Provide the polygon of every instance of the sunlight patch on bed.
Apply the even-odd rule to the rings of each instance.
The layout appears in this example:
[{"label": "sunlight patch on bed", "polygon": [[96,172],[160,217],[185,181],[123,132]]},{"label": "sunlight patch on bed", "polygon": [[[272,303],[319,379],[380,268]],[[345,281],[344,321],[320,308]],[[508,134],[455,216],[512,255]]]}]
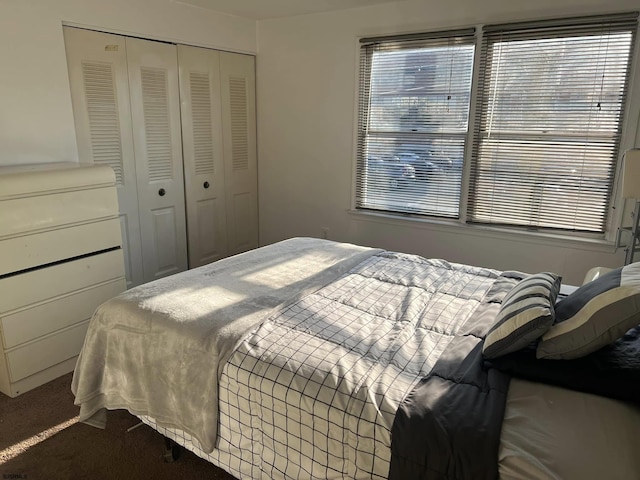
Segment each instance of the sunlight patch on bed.
[{"label": "sunlight patch on bed", "polygon": [[[309,268],[314,266],[327,264],[329,260],[319,259],[317,255],[309,255],[307,254],[255,271],[255,270],[243,275],[239,275],[239,278],[252,284],[265,286],[276,289],[286,287],[294,283],[305,279],[317,273],[316,268]],[[306,272],[301,272],[302,265],[306,268]]]},{"label": "sunlight patch on bed", "polygon": [[219,285],[201,286],[197,288],[178,288],[174,290],[160,293],[139,303],[141,308],[172,315],[179,321],[193,319],[195,315],[206,315],[216,310],[220,310],[240,303],[248,298],[247,292],[229,289]]}]

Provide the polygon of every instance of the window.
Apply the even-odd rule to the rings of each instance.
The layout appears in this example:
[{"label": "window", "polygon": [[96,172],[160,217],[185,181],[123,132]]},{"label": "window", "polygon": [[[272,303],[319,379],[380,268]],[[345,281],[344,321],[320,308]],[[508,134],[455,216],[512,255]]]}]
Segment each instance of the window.
[{"label": "window", "polygon": [[637,15],[572,20],[570,25],[561,21],[490,27],[484,29],[476,112],[477,116],[471,167],[468,221],[479,223],[603,233],[606,228],[619,145]]},{"label": "window", "polygon": [[380,39],[363,39],[361,51],[361,76],[357,184],[357,208],[458,218],[459,210],[465,140],[467,135],[474,51],[474,29],[426,36],[408,36]]},{"label": "window", "polygon": [[[484,27],[476,77],[472,76],[475,39],[473,30],[361,40],[360,102],[356,186],[356,208],[462,219],[468,223],[489,224],[538,230],[549,229],[604,234],[611,202],[638,13]],[[473,132],[468,132],[472,84],[475,92]],[[468,150],[469,168],[463,169],[466,138],[471,140]]]}]

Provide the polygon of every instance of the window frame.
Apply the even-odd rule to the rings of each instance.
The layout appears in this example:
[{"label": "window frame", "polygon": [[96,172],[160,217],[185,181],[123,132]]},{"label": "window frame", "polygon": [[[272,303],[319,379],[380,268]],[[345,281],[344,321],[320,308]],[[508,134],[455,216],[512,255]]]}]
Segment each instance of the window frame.
[{"label": "window frame", "polygon": [[[412,216],[445,220],[457,220],[462,213],[460,200],[457,204],[457,215],[417,213],[379,209],[359,205],[363,200],[366,185],[362,184],[369,174],[365,165],[364,145],[369,138],[369,125],[372,83],[371,78],[372,57],[375,52],[375,46],[380,43],[384,44],[386,51],[412,49],[412,43],[415,48],[423,46],[430,48],[449,46],[453,47],[462,45],[472,47],[473,60],[470,66],[470,80],[469,101],[467,105],[466,131],[457,133],[452,131],[439,133],[413,130],[409,132],[398,129],[392,132],[375,131],[372,136],[388,137],[400,142],[402,138],[408,139],[411,135],[423,139],[425,147],[435,140],[448,141],[458,139],[462,145],[462,168],[460,173],[461,179],[459,183],[460,197],[464,194],[462,187],[464,179],[464,161],[466,154],[470,128],[473,87],[473,75],[477,54],[477,32],[475,27],[402,35],[363,38],[359,39],[358,59],[357,92],[355,132],[356,143],[353,173],[353,208],[359,211],[393,215]],[[406,45],[399,48],[396,46],[403,41]],[[369,79],[365,86],[364,78]]]},{"label": "window frame", "polygon": [[[484,39],[484,29],[488,26],[500,26],[500,24],[475,24],[475,52],[473,65],[467,137],[465,141],[459,210],[458,219],[421,214],[385,211],[377,211],[359,207],[357,201],[358,190],[357,179],[359,164],[360,146],[358,140],[360,134],[361,86],[360,77],[363,66],[360,60],[360,51],[362,39],[356,41],[357,51],[356,92],[354,132],[355,136],[353,161],[352,200],[351,213],[356,215],[391,219],[421,225],[431,224],[448,228],[461,228],[517,235],[536,236],[542,239],[571,240],[593,242],[611,245],[619,234],[620,226],[624,225],[624,216],[629,203],[620,196],[618,185],[620,181],[620,167],[624,152],[635,146],[636,141],[640,142],[640,135],[636,140],[636,130],[640,130],[640,22],[638,22],[638,10],[613,15],[636,16],[634,38],[629,58],[627,83],[628,87],[625,101],[622,107],[623,115],[620,122],[620,132],[617,157],[614,161],[614,169],[611,185],[612,192],[609,199],[606,223],[604,234],[555,229],[532,230],[524,226],[510,226],[470,223],[467,214],[470,191],[470,172],[478,112],[477,98],[479,90],[479,78],[482,60],[481,49]],[[574,16],[535,21],[540,23],[559,22],[569,26],[573,22],[608,16],[596,15],[587,17]],[[394,35],[380,38],[402,38],[408,35]],[[530,24],[536,22],[517,22]]]}]

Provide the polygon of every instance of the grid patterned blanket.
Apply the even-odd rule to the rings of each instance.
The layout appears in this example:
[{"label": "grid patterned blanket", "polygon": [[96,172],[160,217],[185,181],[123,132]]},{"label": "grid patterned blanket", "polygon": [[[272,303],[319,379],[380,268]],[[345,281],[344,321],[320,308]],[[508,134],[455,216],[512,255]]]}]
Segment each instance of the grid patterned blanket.
[{"label": "grid patterned blanket", "polygon": [[478,309],[501,274],[496,271],[392,252],[382,252],[365,260],[339,279],[275,312],[244,338],[224,366],[219,386],[220,420],[217,449],[208,454],[194,440],[179,429],[158,428],[151,417],[140,417],[163,433],[240,478],[263,479],[287,479],[310,478],[337,479],[388,478],[391,453],[391,430],[398,407],[420,379],[428,375],[447,347],[463,331],[472,331]]},{"label": "grid patterned blanket", "polygon": [[254,250],[133,288],[101,305],[93,316],[75,369],[72,386],[76,404],[80,406],[80,421],[103,429],[106,421],[106,409],[124,408],[134,414],[152,416],[160,425],[178,427],[194,436],[205,451],[213,451],[216,441],[218,422],[218,380],[227,359],[244,335],[273,311],[339,278],[364,259],[381,250],[311,238],[294,238]]}]

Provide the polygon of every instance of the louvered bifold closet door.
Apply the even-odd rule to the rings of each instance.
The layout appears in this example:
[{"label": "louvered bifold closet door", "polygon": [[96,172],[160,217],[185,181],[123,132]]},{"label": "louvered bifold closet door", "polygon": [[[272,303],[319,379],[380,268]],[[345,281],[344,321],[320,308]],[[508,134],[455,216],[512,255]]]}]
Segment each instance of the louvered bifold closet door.
[{"label": "louvered bifold closet door", "polygon": [[188,238],[189,268],[195,268],[227,256],[225,192],[222,141],[219,52],[202,48],[178,45],[178,53],[182,122],[182,132]]},{"label": "louvered bifold closet door", "polygon": [[64,34],[78,148],[80,162],[109,165],[115,171],[119,206],[123,249],[128,288],[143,282],[142,250],[139,223],[138,204],[131,120],[125,39],[120,36],[68,27],[64,27]]},{"label": "louvered bifold closet door", "polygon": [[180,110],[177,58],[177,47],[173,45],[130,38],[126,40],[132,119],[134,128],[134,144],[142,242],[144,248],[142,253],[145,281],[149,281],[187,269],[187,250],[180,117]]},{"label": "louvered bifold closet door", "polygon": [[221,52],[220,57],[224,159],[226,200],[227,204],[227,237],[229,254],[234,254],[258,247],[257,163],[256,150],[255,74],[255,60],[253,56]]}]

